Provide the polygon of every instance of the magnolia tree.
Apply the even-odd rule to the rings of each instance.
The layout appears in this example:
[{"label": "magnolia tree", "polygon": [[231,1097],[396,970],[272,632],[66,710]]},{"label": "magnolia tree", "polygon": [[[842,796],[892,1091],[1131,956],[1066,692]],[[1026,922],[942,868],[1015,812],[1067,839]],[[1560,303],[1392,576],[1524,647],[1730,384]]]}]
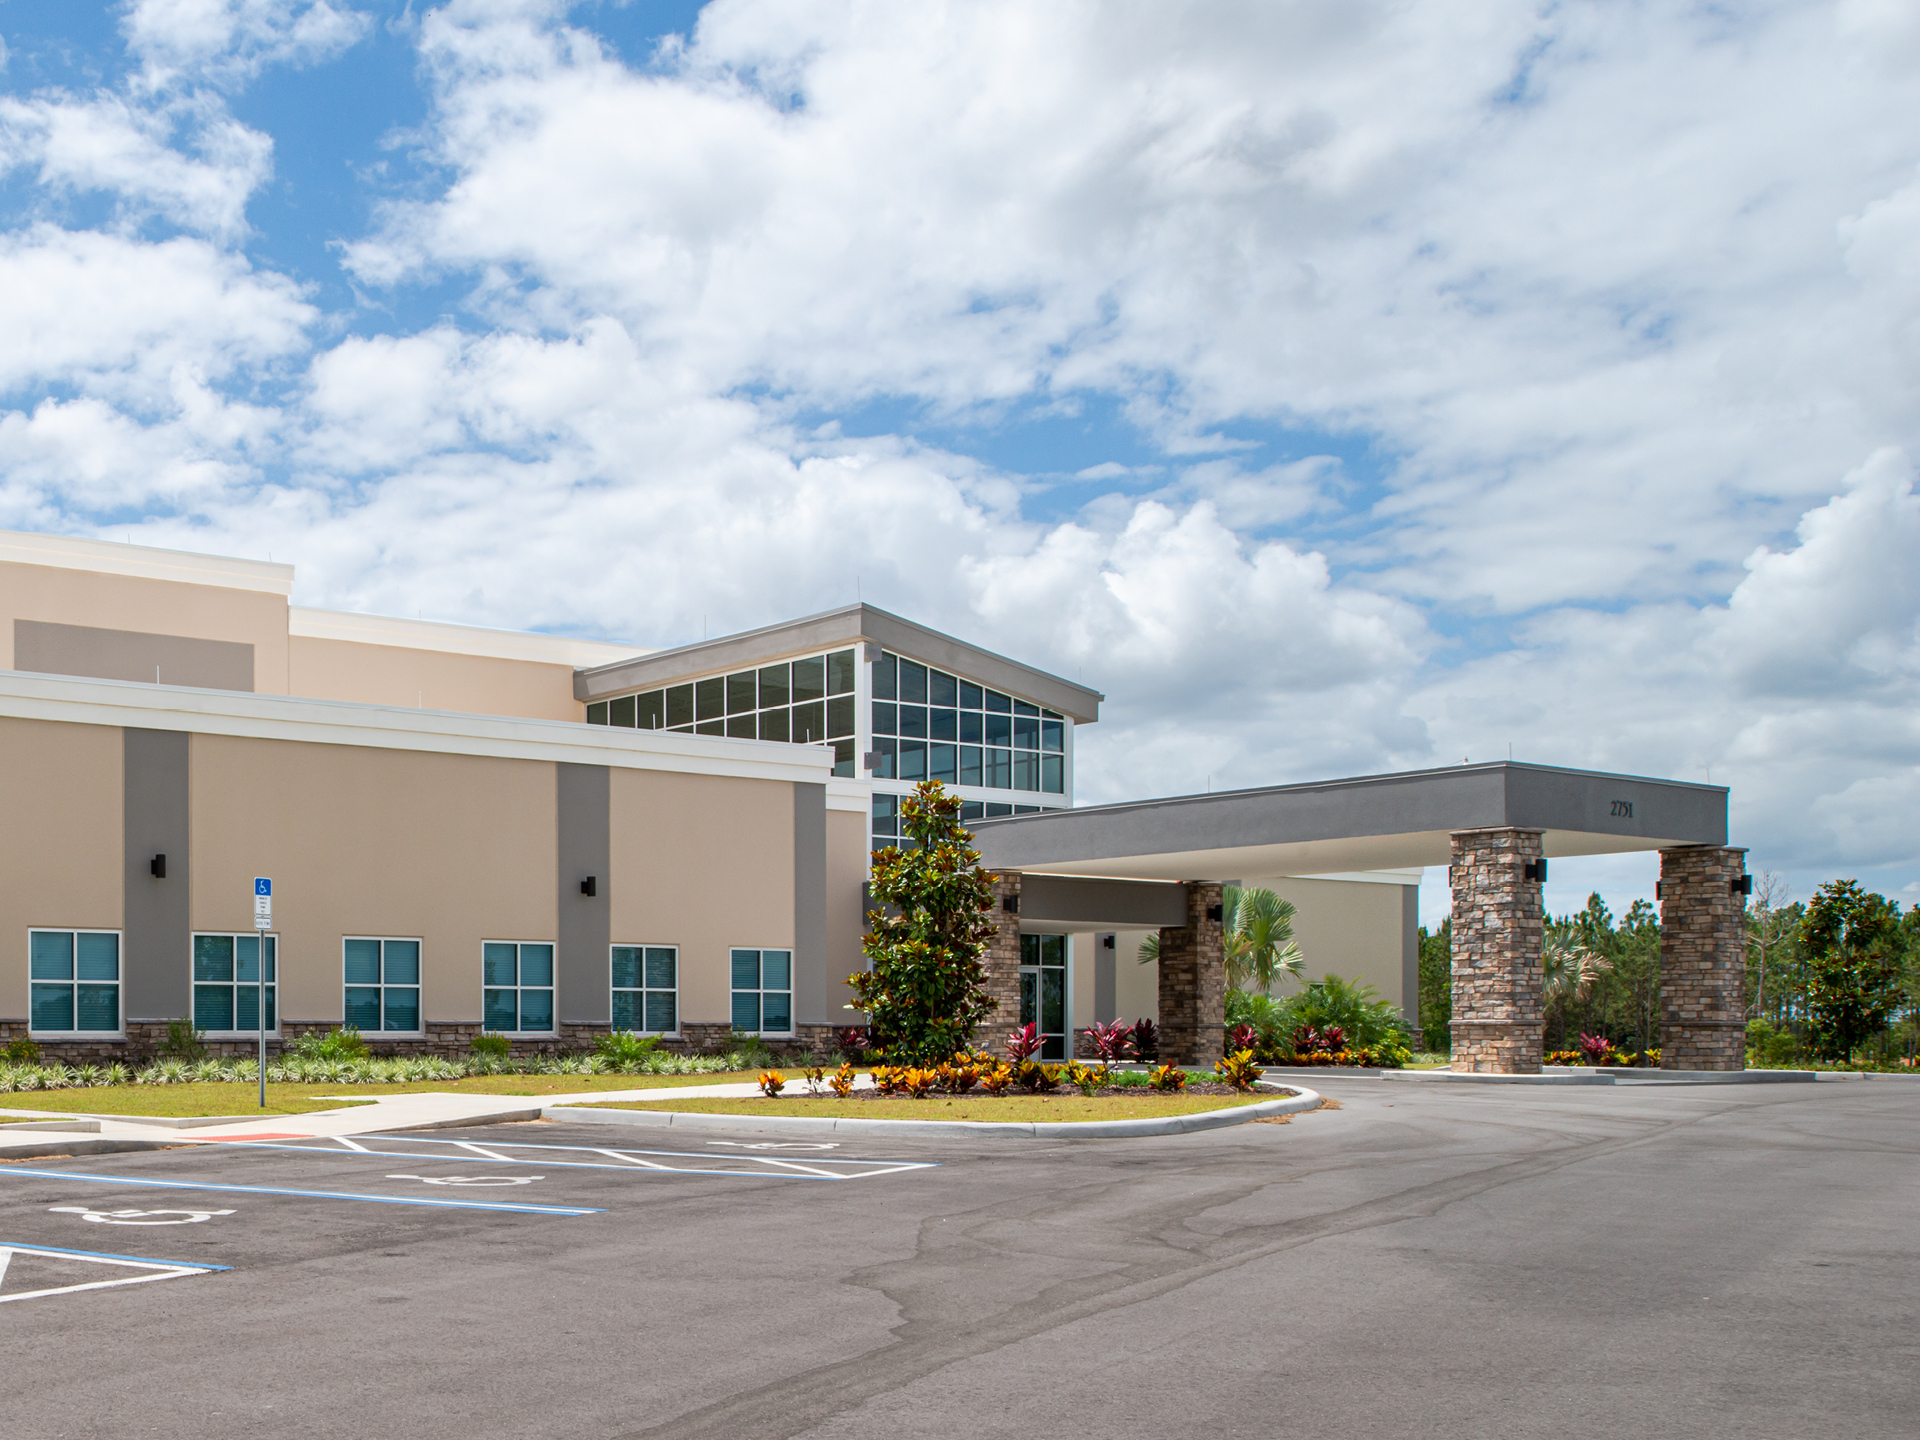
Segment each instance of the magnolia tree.
[{"label": "magnolia tree", "polygon": [[871,1020],[873,1044],[893,1063],[935,1063],[963,1049],[977,1026],[997,1004],[987,992],[984,959],[992,932],[993,887],[959,818],[961,802],[937,782],[928,781],[901,803],[901,827],[912,846],[874,852],[870,888],[874,911],[862,948],[871,968],[847,980]]}]

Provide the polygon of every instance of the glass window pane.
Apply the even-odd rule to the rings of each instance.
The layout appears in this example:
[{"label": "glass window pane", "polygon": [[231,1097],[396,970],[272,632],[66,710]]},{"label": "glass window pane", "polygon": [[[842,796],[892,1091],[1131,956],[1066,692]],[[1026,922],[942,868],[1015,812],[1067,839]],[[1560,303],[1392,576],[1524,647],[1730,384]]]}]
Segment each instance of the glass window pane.
[{"label": "glass window pane", "polygon": [[787,1032],[791,1030],[791,997],[788,993],[768,991],[762,997],[761,1030],[773,1032]]},{"label": "glass window pane", "polygon": [[385,967],[385,980],[387,984],[416,985],[420,982],[420,942],[411,940],[389,940],[384,943]]},{"label": "glass window pane", "polygon": [[757,671],[743,671],[726,676],[726,697],[727,711],[729,715],[758,710]]},{"label": "glass window pane", "polygon": [[1045,966],[1056,967],[1065,967],[1067,959],[1067,944],[1066,937],[1061,935],[1039,935],[1039,963]]},{"label": "glass window pane", "polygon": [[265,937],[267,964],[266,980],[270,986],[277,981],[277,936],[269,934]]},{"label": "glass window pane", "polygon": [[553,982],[553,946],[545,944],[524,944],[519,947],[520,953],[520,985],[525,986],[551,986]]},{"label": "glass window pane", "polygon": [[194,985],[194,1022],[197,1028],[208,1031],[229,1031],[233,1029],[233,991],[231,985]]},{"label": "glass window pane", "polygon": [[483,1027],[489,1031],[512,1031],[517,1028],[516,991],[509,989],[488,989],[483,992]]},{"label": "glass window pane", "polygon": [[1038,769],[1038,756],[1030,752],[1017,751],[1013,753],[1013,788],[1018,791],[1037,791],[1039,782]]},{"label": "glass window pane", "polygon": [[985,807],[986,813],[986,818],[1003,818],[1011,814],[1013,806],[1003,803],[988,802]]},{"label": "glass window pane", "polygon": [[928,703],[937,706],[952,706],[958,703],[958,681],[956,677],[936,670],[928,673]]},{"label": "glass window pane", "polygon": [[645,997],[645,1030],[661,1032],[671,1032],[677,1029],[676,998],[672,991],[648,991]]},{"label": "glass window pane", "polygon": [[723,735],[725,731],[725,720],[716,719],[697,723],[694,732],[703,735]]},{"label": "glass window pane", "polygon": [[982,708],[983,698],[981,686],[962,680],[959,685],[959,704],[961,708],[978,710]]},{"label": "glass window pane", "polygon": [[617,1031],[632,1031],[644,1028],[640,994],[633,991],[614,991],[611,997],[610,1020],[611,1027]]},{"label": "glass window pane", "polygon": [[983,729],[983,717],[978,713],[962,711],[959,716],[959,738],[963,743],[976,744],[982,743]]},{"label": "glass window pane", "polygon": [[516,947],[510,943],[488,942],[483,945],[483,984],[493,986],[511,986],[517,983],[516,962]]},{"label": "glass window pane", "polygon": [[611,986],[615,989],[634,989],[641,987],[641,950],[637,947],[614,946],[611,950]]},{"label": "glass window pane", "polygon": [[827,657],[828,695],[851,694],[855,688],[855,654],[851,649],[830,653]]},{"label": "glass window pane", "polygon": [[758,703],[761,708],[784,707],[791,702],[790,666],[784,663],[761,668],[758,672]]},{"label": "glass window pane", "polygon": [[1041,975],[1041,1032],[1049,1034],[1063,1033],[1065,1026],[1065,976],[1062,970],[1042,970]]},{"label": "glass window pane", "polygon": [[609,725],[613,727],[626,728],[636,728],[636,701],[632,695],[613,699],[609,706]]},{"label": "glass window pane", "polygon": [[891,700],[897,698],[897,657],[889,653],[883,653],[880,659],[873,664],[873,693],[875,698],[881,700]]},{"label": "glass window pane", "polygon": [[982,751],[976,746],[961,746],[959,752],[959,764],[958,785],[979,787],[983,785]]},{"label": "glass window pane", "polygon": [[587,723],[605,726],[608,722],[608,706],[606,702],[595,702],[588,705],[587,710]]},{"label": "glass window pane", "polygon": [[704,720],[723,716],[725,701],[725,681],[721,676],[698,681],[694,683],[696,719]]},{"label": "glass window pane", "polygon": [[961,807],[961,821],[966,822],[978,821],[984,818],[984,807],[981,801],[964,801]]},{"label": "glass window pane", "polygon": [[1015,715],[1033,716],[1038,717],[1038,707],[1026,701],[1016,699],[1012,702]]},{"label": "glass window pane", "polygon": [[763,740],[785,742],[790,739],[790,712],[785,709],[761,711],[759,718],[759,738]]},{"label": "glass window pane", "polygon": [[987,711],[1005,713],[1010,711],[1011,707],[1010,697],[995,691],[987,690],[983,692],[984,707]]},{"label": "glass window pane", "polygon": [[951,709],[929,709],[929,726],[930,738],[937,740],[953,741],[958,738],[958,712]]},{"label": "glass window pane", "polygon": [[831,737],[853,736],[856,726],[856,701],[853,695],[835,696],[827,702],[827,734]]},{"label": "glass window pane", "polygon": [[948,743],[929,743],[929,778],[949,784],[956,783],[956,746]]},{"label": "glass window pane", "polygon": [[73,934],[69,932],[43,932],[33,932],[30,939],[30,978],[42,980],[71,980],[73,976]]},{"label": "glass window pane", "polygon": [[521,1031],[544,1032],[553,1030],[553,990],[543,989],[524,989],[520,990],[520,1027]]},{"label": "glass window pane", "polygon": [[1038,749],[1038,719],[1017,714],[1013,717],[1014,747],[1021,749]]},{"label": "glass window pane", "polygon": [[813,657],[793,662],[792,669],[793,696],[796,703],[823,700],[825,693],[825,666],[824,657]]},{"label": "glass window pane", "polygon": [[236,985],[233,989],[235,999],[233,1029],[240,1031],[257,1031],[259,1027],[259,992],[256,984]]},{"label": "glass window pane", "polygon": [[1042,758],[1042,790],[1047,793],[1064,794],[1064,770],[1063,757],[1045,754]]},{"label": "glass window pane", "polygon": [[1011,742],[1011,716],[989,713],[983,716],[984,743],[990,746],[1008,746]]},{"label": "glass window pane", "polygon": [[1041,733],[1042,749],[1049,752],[1064,753],[1064,727],[1061,721],[1043,720]]},{"label": "glass window pane", "polygon": [[82,1031],[111,1032],[119,1030],[119,986],[115,984],[81,984],[76,987],[77,995],[76,1008],[77,1028]]},{"label": "glass window pane", "polygon": [[757,739],[757,716],[753,712],[742,715],[734,715],[729,717],[726,723],[726,733],[731,738]]},{"label": "glass window pane", "polygon": [[369,939],[348,939],[343,942],[343,980],[349,986],[376,985],[380,982],[380,942]]},{"label": "glass window pane", "polygon": [[385,990],[385,1012],[383,1028],[387,1031],[414,1032],[420,1030],[419,1001],[419,989],[412,987],[393,987]]},{"label": "glass window pane", "polygon": [[690,724],[695,719],[693,687],[690,683],[668,688],[665,692],[666,712],[666,723],[669,727]]},{"label": "glass window pane", "polygon": [[113,933],[79,933],[76,938],[77,978],[81,980],[112,981],[119,979],[119,936]]},{"label": "glass window pane", "polygon": [[731,985],[736,990],[757,990],[760,986],[760,951],[751,949],[736,949],[731,952]]},{"label": "glass window pane", "polygon": [[233,942],[230,936],[203,936],[193,937],[193,971],[195,981],[230,982],[233,978]]},{"label": "glass window pane", "polygon": [[1003,749],[988,749],[983,752],[985,773],[984,788],[1011,789],[1011,752]]},{"label": "glass window pane", "polygon": [[832,774],[835,778],[855,778],[854,753],[855,740],[849,738],[835,740],[830,744],[835,758]]},{"label": "glass window pane", "polygon": [[255,985],[261,978],[258,965],[260,945],[256,935],[234,937],[235,980]]},{"label": "glass window pane", "polygon": [[664,727],[665,719],[664,692],[657,690],[637,696],[637,725],[639,729],[656,730]]},{"label": "glass window pane", "polygon": [[899,735],[915,738],[926,738],[928,731],[928,713],[925,707],[903,705],[898,707]]},{"label": "glass window pane", "polygon": [[672,989],[676,984],[677,952],[671,947],[650,947],[646,950],[645,963],[646,988],[655,989]]},{"label": "glass window pane", "polygon": [[925,704],[927,699],[927,670],[925,666],[903,659],[899,663],[899,697],[903,702]]},{"label": "glass window pane", "polygon": [[30,1021],[32,1029],[46,1031],[69,1031],[73,1030],[73,986],[69,984],[33,984],[30,988]]},{"label": "glass window pane", "polygon": [[893,703],[875,702],[872,706],[872,730],[875,735],[895,734],[897,727],[897,708]]},{"label": "glass window pane", "polygon": [[926,742],[914,740],[901,740],[899,744],[898,768],[900,780],[917,781],[926,778]]},{"label": "glass window pane", "polygon": [[731,1010],[731,1024],[734,1029],[746,1031],[756,1031],[760,1029],[760,994],[756,991],[735,991],[732,997]]},{"label": "glass window pane", "polygon": [[825,710],[824,702],[817,700],[810,703],[798,704],[793,708],[792,717],[791,740],[795,743],[811,744],[826,739]]},{"label": "glass window pane", "polygon": [[380,990],[376,987],[368,986],[350,986],[344,991],[343,1024],[365,1032],[377,1031],[381,1024]]},{"label": "glass window pane", "polygon": [[767,990],[789,990],[791,986],[791,952],[784,950],[767,950],[762,953],[762,987]]},{"label": "glass window pane", "polygon": [[892,737],[881,737],[874,740],[875,750],[879,763],[873,772],[874,778],[897,778],[897,743]]}]

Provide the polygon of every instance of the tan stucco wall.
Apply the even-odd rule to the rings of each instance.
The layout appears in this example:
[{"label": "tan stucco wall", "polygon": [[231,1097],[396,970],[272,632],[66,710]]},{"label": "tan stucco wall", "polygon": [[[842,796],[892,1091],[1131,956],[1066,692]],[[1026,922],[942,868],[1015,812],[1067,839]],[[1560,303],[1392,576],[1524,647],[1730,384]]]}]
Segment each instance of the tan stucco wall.
[{"label": "tan stucco wall", "polygon": [[573,666],[294,635],[290,642],[289,693],[306,697],[461,712],[581,722],[585,720],[585,705],[573,698]]},{"label": "tan stucco wall", "polygon": [[1131,930],[1116,932],[1116,1017],[1132,1021],[1143,1018],[1158,1020],[1158,977],[1156,964],[1138,964],[1139,945],[1150,936],[1157,937],[1158,931]]},{"label": "tan stucco wall", "polygon": [[23,1019],[28,1015],[28,933],[29,928],[121,929],[123,921],[123,747],[119,728],[3,718],[0,722],[0,880],[0,1016]]},{"label": "tan stucco wall", "polygon": [[842,1008],[853,1000],[853,992],[844,985],[844,978],[867,966],[861,948],[865,930],[861,895],[869,874],[869,817],[861,812],[827,810],[826,906],[828,1007],[824,1015],[799,1015],[799,1021],[843,1026],[864,1023],[864,1013]]},{"label": "tan stucco wall", "polygon": [[288,600],[278,594],[212,585],[200,585],[56,567],[0,562],[0,668],[13,669],[13,623],[16,619],[252,644],[254,648],[254,689],[260,693],[287,694],[288,662]]},{"label": "tan stucco wall", "polygon": [[200,735],[191,739],[191,924],[196,931],[248,931],[252,924],[250,880],[258,874],[274,878],[274,926],[282,938],[282,1012],[289,1021],[339,1021],[342,1014],[342,938],[351,935],[421,938],[424,1018],[436,1022],[477,1022],[481,1016],[480,954],[485,939],[553,942],[557,932],[556,775],[550,763]]},{"label": "tan stucco wall", "polygon": [[729,951],[732,947],[785,948],[794,944],[793,786],[781,782],[615,769],[610,783],[611,941],[615,944],[666,944],[680,947],[680,1018],[683,1024],[727,1024],[731,1013]]},{"label": "tan stucco wall", "polygon": [[[1298,907],[1293,931],[1306,962],[1305,978],[1311,980],[1330,974],[1360,979],[1377,987],[1381,998],[1397,1006],[1403,1000],[1403,885],[1331,880],[1284,878],[1248,879],[1245,886],[1269,888]],[[1297,987],[1286,981],[1276,988],[1276,994],[1294,993]]]}]

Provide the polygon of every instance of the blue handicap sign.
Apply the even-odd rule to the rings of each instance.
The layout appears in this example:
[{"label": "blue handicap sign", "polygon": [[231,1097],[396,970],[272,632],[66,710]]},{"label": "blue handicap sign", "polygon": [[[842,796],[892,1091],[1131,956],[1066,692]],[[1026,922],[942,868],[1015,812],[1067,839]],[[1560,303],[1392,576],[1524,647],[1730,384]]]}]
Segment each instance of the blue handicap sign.
[{"label": "blue handicap sign", "polygon": [[270,879],[265,877],[257,877],[254,881],[254,895],[271,897],[271,889],[272,883]]}]

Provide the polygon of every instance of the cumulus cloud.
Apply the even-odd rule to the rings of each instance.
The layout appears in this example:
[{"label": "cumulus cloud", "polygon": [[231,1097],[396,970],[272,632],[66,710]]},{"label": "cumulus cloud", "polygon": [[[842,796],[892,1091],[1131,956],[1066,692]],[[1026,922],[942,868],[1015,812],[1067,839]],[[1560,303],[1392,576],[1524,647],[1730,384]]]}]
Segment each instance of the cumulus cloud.
[{"label": "cumulus cloud", "polygon": [[143,81],[156,89],[183,82],[235,83],[251,79],[272,64],[312,65],[333,57],[363,38],[373,22],[369,14],[322,0],[132,0],[121,23],[130,51],[143,62]]}]

